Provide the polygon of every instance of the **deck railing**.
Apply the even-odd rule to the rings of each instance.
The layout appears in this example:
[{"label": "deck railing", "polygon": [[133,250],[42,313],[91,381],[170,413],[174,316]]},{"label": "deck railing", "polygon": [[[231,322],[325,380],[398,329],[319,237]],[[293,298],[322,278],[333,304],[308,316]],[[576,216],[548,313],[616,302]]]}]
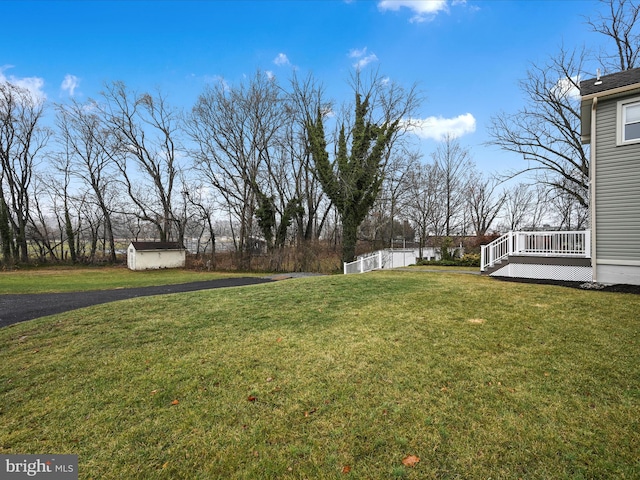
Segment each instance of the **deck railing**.
[{"label": "deck railing", "polygon": [[590,230],[579,231],[533,232],[510,232],[497,239],[481,248],[481,272],[494,265],[501,260],[511,255],[552,256],[565,256],[591,258],[591,239]]}]

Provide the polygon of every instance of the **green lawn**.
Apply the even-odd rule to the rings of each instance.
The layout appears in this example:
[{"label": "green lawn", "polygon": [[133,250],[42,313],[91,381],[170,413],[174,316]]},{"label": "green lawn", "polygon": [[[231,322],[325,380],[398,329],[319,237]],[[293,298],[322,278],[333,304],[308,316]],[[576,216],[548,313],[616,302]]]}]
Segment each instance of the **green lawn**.
[{"label": "green lawn", "polygon": [[0,272],[0,294],[27,293],[43,293],[68,292],[163,285],[174,284],[243,276],[256,276],[253,274],[241,274],[191,271],[184,269],[170,269],[139,271],[132,271],[124,267],[96,267],[92,268],[82,267],[51,267],[37,269],[31,268],[23,270]]},{"label": "green lawn", "polygon": [[[498,478],[640,478],[640,368],[639,327],[640,296],[506,282],[471,275],[389,271],[360,275],[301,278],[247,287],[143,298],[102,305],[0,329],[0,453],[78,453],[81,479],[153,479]],[[409,454],[421,459],[413,467],[402,465]]]}]

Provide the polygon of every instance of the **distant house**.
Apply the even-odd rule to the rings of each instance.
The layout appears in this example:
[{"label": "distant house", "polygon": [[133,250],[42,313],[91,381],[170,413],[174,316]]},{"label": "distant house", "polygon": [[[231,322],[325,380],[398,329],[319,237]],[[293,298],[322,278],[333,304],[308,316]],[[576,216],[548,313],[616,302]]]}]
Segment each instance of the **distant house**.
[{"label": "distant house", "polygon": [[176,242],[154,242],[134,241],[130,243],[127,252],[127,265],[130,270],[142,270],[168,268],[179,268],[185,266],[186,255],[186,251],[180,243]]},{"label": "distant house", "polygon": [[581,132],[582,142],[590,145],[590,168],[591,238],[593,281],[603,283],[640,285],[640,68],[629,70],[580,82],[581,104]]}]

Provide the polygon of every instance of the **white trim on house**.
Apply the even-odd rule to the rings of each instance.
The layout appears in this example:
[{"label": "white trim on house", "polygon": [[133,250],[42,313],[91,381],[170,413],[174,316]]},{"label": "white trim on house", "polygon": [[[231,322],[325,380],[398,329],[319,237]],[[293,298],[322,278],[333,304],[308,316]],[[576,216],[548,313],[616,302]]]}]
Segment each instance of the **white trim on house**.
[{"label": "white trim on house", "polygon": [[633,122],[626,122],[626,115],[628,107],[635,107],[640,110],[640,96],[627,99],[624,99],[617,102],[616,131],[616,144],[620,146],[640,143],[640,135],[630,139],[626,139],[625,136],[626,129],[625,128],[628,123],[640,124],[640,119]]},{"label": "white trim on house", "polygon": [[592,98],[590,133],[590,152],[589,181],[589,210],[591,233],[591,244],[592,282],[597,283],[597,269],[596,242],[596,228],[597,230],[595,210],[597,192],[595,179],[597,166],[596,159],[596,120],[597,116],[598,96]]},{"label": "white trim on house", "polygon": [[616,88],[593,93],[588,95],[581,96],[581,101],[585,101],[593,99],[598,97],[609,96],[620,94],[637,89],[640,85],[639,83],[634,83],[632,84]]}]

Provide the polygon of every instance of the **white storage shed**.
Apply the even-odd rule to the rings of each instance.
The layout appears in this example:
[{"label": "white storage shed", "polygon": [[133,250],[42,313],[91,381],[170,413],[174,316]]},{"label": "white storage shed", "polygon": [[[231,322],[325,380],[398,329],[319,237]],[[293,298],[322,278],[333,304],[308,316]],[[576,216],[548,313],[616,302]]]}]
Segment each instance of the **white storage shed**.
[{"label": "white storage shed", "polygon": [[185,266],[186,256],[186,250],[179,242],[164,242],[134,241],[130,243],[127,252],[127,265],[129,269],[135,270],[159,269],[164,268],[180,268]]}]

